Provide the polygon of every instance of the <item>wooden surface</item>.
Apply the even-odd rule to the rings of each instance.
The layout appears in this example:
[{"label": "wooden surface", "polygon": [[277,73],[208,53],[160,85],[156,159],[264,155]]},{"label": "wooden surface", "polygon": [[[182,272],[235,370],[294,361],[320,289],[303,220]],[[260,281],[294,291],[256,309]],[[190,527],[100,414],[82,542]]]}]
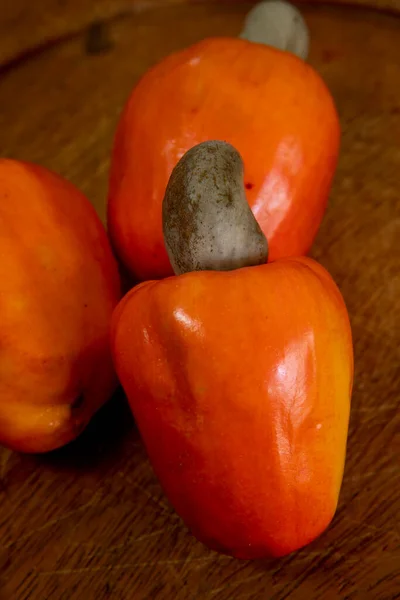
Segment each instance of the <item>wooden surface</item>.
[{"label": "wooden surface", "polygon": [[[0,66],[13,63],[40,49],[45,49],[49,46],[61,40],[70,38],[81,33],[94,22],[109,22],[116,21],[130,15],[140,14],[151,6],[161,6],[185,3],[211,2],[230,4],[240,4],[240,0],[42,0],[38,1],[22,0],[0,0]],[[371,7],[394,13],[400,13],[400,0],[329,0],[329,4],[357,5]],[[325,0],[310,0],[317,5],[327,3]],[[250,6],[253,0],[247,0]],[[296,0],[301,3],[307,0]]]},{"label": "wooden surface", "polygon": [[[73,445],[45,457],[23,456],[0,449],[0,600],[95,600],[198,599],[227,600],[342,599],[391,600],[400,597],[400,485],[399,462],[400,440],[400,278],[400,19],[358,9],[307,7],[303,10],[312,32],[311,62],[319,69],[333,92],[341,115],[343,137],[341,157],[329,209],[312,253],[332,272],[347,301],[354,333],[356,368],[347,461],[339,508],[330,529],[310,546],[285,559],[245,563],[210,552],[190,536],[166,500],[150,468],[136,430],[122,395],[102,409],[84,435]],[[122,16],[100,30],[84,31],[11,64],[0,77],[0,154],[39,162],[62,173],[85,190],[103,217],[109,152],[118,114],[134,82],[146,68],[167,53],[210,34],[238,34],[248,5],[237,3],[165,8]],[[95,12],[102,2],[93,2]]]}]

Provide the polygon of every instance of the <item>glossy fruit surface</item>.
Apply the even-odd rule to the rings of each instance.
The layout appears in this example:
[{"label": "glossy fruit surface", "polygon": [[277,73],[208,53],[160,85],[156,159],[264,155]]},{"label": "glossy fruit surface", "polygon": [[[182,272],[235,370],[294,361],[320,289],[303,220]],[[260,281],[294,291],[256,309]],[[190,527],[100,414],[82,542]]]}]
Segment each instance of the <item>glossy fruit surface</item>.
[{"label": "glossy fruit surface", "polygon": [[206,40],[168,57],[145,74],[133,91],[119,122],[112,158],[108,210],[108,223],[114,247],[131,274],[139,280],[164,277],[173,274],[163,241],[161,209],[162,201],[171,171],[186,151],[200,142],[217,139],[232,143],[243,157],[245,168],[245,183],[247,199],[269,243],[271,261],[281,257],[306,254],[310,249],[324,213],[337,161],[340,135],[338,119],[332,98],[324,83],[311,66],[293,55],[263,45],[232,38],[218,38]]},{"label": "glossy fruit surface", "polygon": [[112,347],[118,375],[126,392],[154,469],[174,507],[197,538],[212,548],[242,558],[285,555],[312,541],[328,526],[335,512],[343,474],[353,374],[353,357],[350,325],[342,297],[331,277],[320,265],[308,258],[281,259],[274,263],[226,272],[194,272],[156,282],[146,282],[133,289],[120,303],[113,316]]},{"label": "glossy fruit surface", "polygon": [[51,450],[72,440],[86,425],[94,413],[110,396],[116,385],[109,344],[109,329],[111,314],[120,297],[120,285],[118,272],[105,231],[91,204],[74,186],[40,166],[9,160],[0,160],[0,443],[20,451],[39,452]]}]

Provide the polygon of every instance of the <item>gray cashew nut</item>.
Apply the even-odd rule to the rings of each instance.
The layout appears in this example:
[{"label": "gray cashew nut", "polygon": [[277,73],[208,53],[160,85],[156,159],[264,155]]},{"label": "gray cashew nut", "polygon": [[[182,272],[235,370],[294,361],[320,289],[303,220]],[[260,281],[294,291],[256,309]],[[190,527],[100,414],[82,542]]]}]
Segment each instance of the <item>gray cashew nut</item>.
[{"label": "gray cashew nut", "polygon": [[289,3],[282,0],[268,0],[258,4],[248,13],[243,30],[239,37],[256,43],[260,43],[293,53],[305,61],[308,55],[309,45],[309,35],[308,28],[299,10]]},{"label": "gray cashew nut", "polygon": [[267,241],[251,210],[246,198],[243,179],[243,160],[234,147],[222,141],[207,141],[192,148],[182,157],[172,172],[165,194],[162,213],[164,238],[167,252],[175,274],[199,270],[230,270],[266,263],[268,256],[268,246]]}]

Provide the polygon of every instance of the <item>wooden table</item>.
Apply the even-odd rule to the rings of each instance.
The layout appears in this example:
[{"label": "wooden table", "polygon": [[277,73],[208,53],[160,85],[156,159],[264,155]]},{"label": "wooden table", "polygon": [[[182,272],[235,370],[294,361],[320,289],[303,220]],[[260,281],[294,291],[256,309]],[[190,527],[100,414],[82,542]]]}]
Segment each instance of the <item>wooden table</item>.
[{"label": "wooden table", "polygon": [[[330,529],[310,546],[282,560],[242,562],[210,552],[190,536],[165,498],[149,466],[136,428],[121,394],[108,404],[76,443],[47,456],[22,456],[0,449],[0,599],[5,600],[98,600],[195,599],[230,600],[339,599],[393,600],[400,597],[400,475],[399,471],[400,381],[400,18],[359,8],[312,6],[303,7],[312,35],[311,61],[322,74],[336,98],[343,129],[342,153],[328,211],[312,253],[334,276],[346,299],[353,326],[356,368],[347,461],[339,508]],[[155,10],[133,10],[129,0],[30,3],[2,0],[7,7],[0,16],[0,60],[3,64],[0,82],[0,154],[42,163],[72,180],[89,196],[103,217],[111,143],[119,112],[133,84],[146,68],[164,55],[208,35],[239,33],[248,4],[240,2],[199,4],[189,7],[163,5]],[[100,18],[103,25],[87,26]],[[50,10],[33,10],[38,4]]]}]

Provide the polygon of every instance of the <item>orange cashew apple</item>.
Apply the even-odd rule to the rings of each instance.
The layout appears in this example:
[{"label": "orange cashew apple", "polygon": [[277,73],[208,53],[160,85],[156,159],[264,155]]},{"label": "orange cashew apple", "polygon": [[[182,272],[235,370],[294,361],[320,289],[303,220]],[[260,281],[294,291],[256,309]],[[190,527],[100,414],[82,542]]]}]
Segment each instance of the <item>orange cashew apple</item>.
[{"label": "orange cashew apple", "polygon": [[109,398],[116,386],[116,377],[112,363],[109,336],[111,314],[120,297],[119,275],[104,228],[88,200],[71,184],[45,169],[32,164],[3,159],[0,164],[0,443],[13,449],[28,452],[42,452],[51,450],[72,440],[81,432],[97,409]]},{"label": "orange cashew apple", "polygon": [[[162,278],[174,274],[163,239],[161,211],[164,194],[172,169],[185,152],[197,144],[208,140],[221,139],[234,145],[243,157],[245,168],[245,195],[254,215],[269,243],[271,261],[283,257],[302,255],[309,251],[324,214],[338,156],[340,136],[339,122],[333,99],[324,82],[313,68],[293,53],[251,41],[260,39],[258,11],[246,25],[241,39],[229,38],[206,39],[166,58],[147,72],[133,90],[119,121],[112,156],[108,203],[108,225],[113,245],[122,262],[137,280]],[[275,27],[262,31],[265,41],[271,44],[280,42],[283,34],[291,36],[287,46],[302,55],[307,52],[308,40],[304,23],[298,35],[294,25],[287,30],[284,20],[288,7],[287,3],[266,3],[267,23],[273,18],[279,19]],[[285,10],[283,16],[274,4],[281,4]]]},{"label": "orange cashew apple", "polygon": [[304,257],[286,258],[267,264],[267,243],[246,200],[241,157],[231,145],[216,141],[198,145],[185,154],[171,174],[163,205],[165,246],[177,276],[158,281],[145,282],[132,289],[115,310],[112,326],[112,349],[117,372],[125,390],[153,466],[170,501],[195,536],[211,548],[244,559],[285,555],[311,542],[330,524],[336,509],[344,467],[353,375],[353,356],[351,330],[344,300],[328,272],[314,260]]}]

